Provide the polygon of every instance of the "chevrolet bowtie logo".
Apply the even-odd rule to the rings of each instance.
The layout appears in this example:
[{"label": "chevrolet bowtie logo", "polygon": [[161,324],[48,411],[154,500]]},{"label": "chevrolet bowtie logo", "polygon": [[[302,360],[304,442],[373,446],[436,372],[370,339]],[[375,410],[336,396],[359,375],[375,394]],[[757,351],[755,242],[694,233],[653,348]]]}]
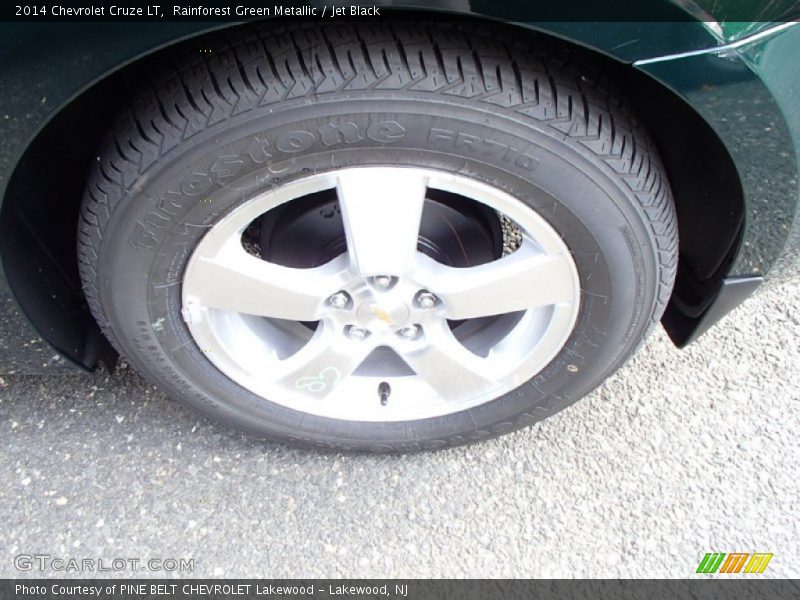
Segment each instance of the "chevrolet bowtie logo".
[{"label": "chevrolet bowtie logo", "polygon": [[375,304],[370,305],[370,309],[375,316],[379,319],[385,323],[389,325],[394,325],[395,322],[391,314],[381,308]]}]

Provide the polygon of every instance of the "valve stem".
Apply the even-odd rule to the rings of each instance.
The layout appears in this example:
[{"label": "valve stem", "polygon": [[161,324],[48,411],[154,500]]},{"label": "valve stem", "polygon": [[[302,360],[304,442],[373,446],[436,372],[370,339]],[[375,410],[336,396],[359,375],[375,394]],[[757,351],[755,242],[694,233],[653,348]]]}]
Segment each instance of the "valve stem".
[{"label": "valve stem", "polygon": [[386,382],[381,382],[378,387],[378,393],[380,398],[380,402],[382,406],[386,406],[388,403],[389,396],[391,392],[391,386]]}]

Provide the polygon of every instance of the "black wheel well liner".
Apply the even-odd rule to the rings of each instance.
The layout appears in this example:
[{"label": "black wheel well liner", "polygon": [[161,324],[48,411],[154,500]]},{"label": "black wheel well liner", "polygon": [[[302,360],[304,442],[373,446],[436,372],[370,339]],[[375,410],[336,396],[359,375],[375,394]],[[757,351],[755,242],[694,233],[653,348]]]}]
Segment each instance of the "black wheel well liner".
[{"label": "black wheel well liner", "polygon": [[[95,325],[84,300],[77,269],[76,229],[85,180],[103,138],[115,117],[115,107],[137,82],[140,71],[172,46],[132,62],[93,85],[58,112],[28,146],[10,179],[0,214],[0,249],[7,281],[26,315],[44,338],[67,357],[90,369],[103,357],[113,360],[115,355]],[[572,46],[572,51],[584,54],[625,94],[655,141],[669,177],[676,203],[680,233],[679,264],[676,285],[667,314],[678,314],[684,319],[698,318],[713,301],[741,243],[745,212],[743,193],[736,167],[723,144],[708,124],[676,94],[632,66],[568,42],[559,42]],[[492,22],[491,26],[513,29],[514,35],[546,35],[515,25]],[[665,319],[664,325],[675,343],[681,345],[686,334]],[[178,44],[198,44],[203,34]],[[716,223],[712,230],[702,224]]]}]

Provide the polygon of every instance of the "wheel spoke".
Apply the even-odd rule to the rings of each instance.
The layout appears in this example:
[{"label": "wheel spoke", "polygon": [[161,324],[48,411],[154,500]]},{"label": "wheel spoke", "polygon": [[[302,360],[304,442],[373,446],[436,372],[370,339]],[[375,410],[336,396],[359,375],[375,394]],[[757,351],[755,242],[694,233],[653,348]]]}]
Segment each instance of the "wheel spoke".
[{"label": "wheel spoke", "polygon": [[532,243],[525,241],[516,252],[492,262],[470,268],[450,268],[424,256],[418,257],[420,267],[415,278],[441,298],[449,319],[457,320],[510,313],[536,307],[573,301],[576,287],[568,258],[562,255],[546,255],[537,251]]},{"label": "wheel spoke", "polygon": [[367,340],[353,340],[335,333],[331,327],[322,323],[311,339],[300,350],[280,363],[277,372],[273,374],[277,383],[286,389],[294,390],[314,398],[323,398],[329,394],[360,365],[373,349],[373,345]]},{"label": "wheel spoke", "polygon": [[426,178],[409,169],[395,168],[364,168],[344,171],[338,177],[338,196],[345,228],[349,253],[353,264],[362,276],[386,275],[399,276],[407,273],[416,253],[420,222],[426,189]]},{"label": "wheel spoke", "polygon": [[346,280],[347,259],[343,256],[317,268],[309,269],[298,269],[280,266],[260,259],[247,253],[237,240],[223,246],[217,251],[204,253],[194,257],[191,266],[185,275],[183,293],[184,299],[206,308],[214,308],[261,316],[303,321],[314,321],[319,319],[326,298],[340,288]]},{"label": "wheel spoke", "polygon": [[425,329],[425,345],[412,350],[397,349],[406,363],[447,401],[455,401],[490,391],[497,386],[486,360],[472,353],[456,339],[445,321]]}]

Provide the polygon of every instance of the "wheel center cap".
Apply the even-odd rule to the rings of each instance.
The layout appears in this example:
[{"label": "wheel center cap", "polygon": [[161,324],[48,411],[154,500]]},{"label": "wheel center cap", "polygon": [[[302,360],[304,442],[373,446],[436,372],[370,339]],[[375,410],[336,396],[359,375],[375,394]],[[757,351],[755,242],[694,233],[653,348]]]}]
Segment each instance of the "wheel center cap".
[{"label": "wheel center cap", "polygon": [[357,317],[360,324],[365,327],[371,330],[386,330],[404,326],[409,321],[410,315],[410,311],[407,305],[402,301],[390,298],[386,298],[379,301],[371,300],[365,302],[360,305],[357,311]]}]

